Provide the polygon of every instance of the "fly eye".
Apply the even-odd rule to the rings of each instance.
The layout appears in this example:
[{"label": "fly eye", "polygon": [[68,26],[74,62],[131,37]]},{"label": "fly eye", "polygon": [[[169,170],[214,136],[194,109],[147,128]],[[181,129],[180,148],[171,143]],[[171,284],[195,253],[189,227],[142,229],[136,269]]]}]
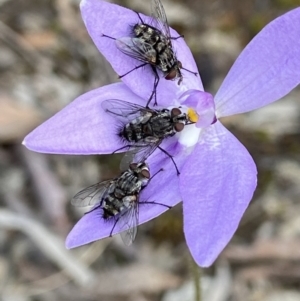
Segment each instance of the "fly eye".
[{"label": "fly eye", "polygon": [[136,163],[131,163],[129,166],[130,169],[132,170],[136,170],[138,168],[138,164]]},{"label": "fly eye", "polygon": [[173,117],[177,116],[181,114],[181,110],[177,108],[173,108],[171,111],[171,117]]},{"label": "fly eye", "polygon": [[177,72],[174,68],[172,69],[171,70],[166,76],[165,79],[168,80],[174,80],[172,79],[176,78],[177,74]]},{"label": "fly eye", "polygon": [[174,127],[175,127],[176,132],[181,132],[184,128],[184,124],[182,123],[176,123]]},{"label": "fly eye", "polygon": [[150,178],[150,174],[148,170],[142,170],[141,173],[143,177],[149,179]]}]

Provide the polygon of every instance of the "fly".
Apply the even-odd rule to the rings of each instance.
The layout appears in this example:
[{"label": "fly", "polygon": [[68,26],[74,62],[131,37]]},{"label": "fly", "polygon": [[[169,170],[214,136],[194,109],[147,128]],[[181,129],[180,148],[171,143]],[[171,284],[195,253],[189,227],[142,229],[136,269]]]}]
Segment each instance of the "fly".
[{"label": "fly", "polygon": [[[150,181],[156,174],[150,178],[150,173],[148,165],[144,163],[134,163],[130,164],[128,170],[124,171],[120,176],[114,179],[101,182],[85,188],[74,196],[71,202],[74,206],[84,207],[85,206],[94,206],[90,212],[98,209],[102,209],[102,218],[106,220],[114,220],[114,222],[110,235],[111,236],[117,224],[121,233],[122,240],[126,245],[130,245],[134,240],[137,233],[138,217],[139,195],[142,189],[146,187]],[[142,203],[157,204],[170,208],[172,207],[163,204],[152,202],[144,202]]]},{"label": "fly", "polygon": [[115,99],[111,99],[102,101],[102,109],[120,121],[122,125],[118,133],[121,139],[123,139],[126,144],[125,146],[115,151],[116,152],[123,149],[127,149],[129,151],[123,158],[121,162],[121,169],[124,170],[130,162],[143,162],[158,148],[171,159],[176,169],[178,176],[180,173],[172,156],[166,151],[160,145],[164,139],[171,137],[183,130],[185,126],[196,122],[198,117],[193,109],[188,109],[186,113],[182,112],[180,108],[164,109],[156,110],[141,106],[121,100]]},{"label": "fly", "polygon": [[143,21],[138,12],[137,14],[140,22],[132,26],[132,37],[124,37],[116,39],[107,35],[102,36],[116,40],[116,46],[121,52],[142,62],[142,64],[118,77],[122,78],[133,71],[150,64],[155,76],[154,83],[152,92],[146,106],[147,107],[154,96],[155,101],[153,105],[157,105],[156,90],[160,79],[159,77],[158,70],[162,72],[166,80],[174,80],[178,78],[178,85],[182,82],[183,78],[181,71],[182,69],[194,74],[197,76],[197,73],[183,68],[182,63],[177,58],[172,45],[172,41],[182,37],[171,37],[170,29],[168,24],[166,15],[162,4],[160,0],[152,0],[151,4],[152,18],[149,25]]}]

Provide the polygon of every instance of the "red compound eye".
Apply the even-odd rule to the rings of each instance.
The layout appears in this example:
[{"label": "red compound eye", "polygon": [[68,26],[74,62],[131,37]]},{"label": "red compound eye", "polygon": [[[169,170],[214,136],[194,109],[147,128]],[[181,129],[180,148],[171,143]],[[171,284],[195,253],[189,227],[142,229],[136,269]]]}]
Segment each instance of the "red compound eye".
[{"label": "red compound eye", "polygon": [[184,128],[184,124],[182,123],[176,123],[174,127],[175,127],[175,129],[177,132],[181,132]]},{"label": "red compound eye", "polygon": [[131,163],[129,166],[130,169],[132,170],[136,170],[138,166],[138,164],[136,163]]},{"label": "red compound eye", "polygon": [[171,117],[173,117],[177,116],[181,114],[181,110],[177,108],[173,108],[171,111]]},{"label": "red compound eye", "polygon": [[142,170],[141,173],[143,177],[149,179],[150,178],[150,174],[148,170]]},{"label": "red compound eye", "polygon": [[176,78],[177,74],[177,72],[174,68],[172,69],[171,70],[166,76],[165,79],[168,80],[174,80],[172,79]]}]

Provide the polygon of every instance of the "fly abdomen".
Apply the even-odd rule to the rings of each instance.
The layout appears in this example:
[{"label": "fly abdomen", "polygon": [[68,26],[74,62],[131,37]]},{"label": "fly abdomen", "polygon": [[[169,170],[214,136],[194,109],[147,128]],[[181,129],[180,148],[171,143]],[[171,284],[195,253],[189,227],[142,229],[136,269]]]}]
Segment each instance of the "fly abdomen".
[{"label": "fly abdomen", "polygon": [[137,199],[137,196],[135,195],[131,195],[129,196],[125,196],[122,201],[123,201],[124,206],[123,211],[126,207],[128,209],[132,207],[135,201],[136,203]]},{"label": "fly abdomen", "polygon": [[113,196],[114,195],[108,195],[103,201],[102,210],[103,208],[103,218],[106,219],[107,219],[116,215],[120,212],[121,201]]}]

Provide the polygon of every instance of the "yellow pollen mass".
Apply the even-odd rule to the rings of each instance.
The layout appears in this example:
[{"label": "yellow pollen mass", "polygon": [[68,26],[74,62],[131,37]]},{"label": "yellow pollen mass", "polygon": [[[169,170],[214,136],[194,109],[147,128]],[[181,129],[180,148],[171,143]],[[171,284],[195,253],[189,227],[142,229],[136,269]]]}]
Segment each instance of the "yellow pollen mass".
[{"label": "yellow pollen mass", "polygon": [[190,121],[194,123],[196,123],[199,119],[199,117],[195,110],[191,108],[188,108],[187,115]]}]

